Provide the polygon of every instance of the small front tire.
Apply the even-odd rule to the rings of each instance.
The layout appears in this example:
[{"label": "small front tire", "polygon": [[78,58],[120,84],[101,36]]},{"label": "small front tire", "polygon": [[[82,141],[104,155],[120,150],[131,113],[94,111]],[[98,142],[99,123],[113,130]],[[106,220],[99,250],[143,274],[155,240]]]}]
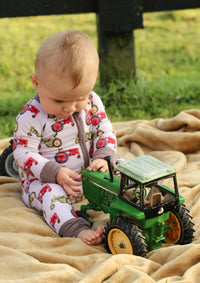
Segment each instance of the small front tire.
[{"label": "small front tire", "polygon": [[138,227],[132,223],[126,218],[122,217],[118,217],[113,219],[112,219],[110,223],[108,223],[106,228],[105,229],[105,247],[107,251],[113,254],[130,254],[139,256],[146,257],[147,252],[147,246],[145,242],[145,238],[142,234]]}]

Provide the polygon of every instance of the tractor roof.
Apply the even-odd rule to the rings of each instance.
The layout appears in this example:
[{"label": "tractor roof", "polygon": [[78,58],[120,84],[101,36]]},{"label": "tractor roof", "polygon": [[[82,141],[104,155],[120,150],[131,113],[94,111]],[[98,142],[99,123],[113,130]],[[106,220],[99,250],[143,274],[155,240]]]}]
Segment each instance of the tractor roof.
[{"label": "tractor roof", "polygon": [[175,173],[176,171],[173,167],[151,156],[145,155],[146,156],[142,156],[133,158],[120,162],[116,167],[116,169],[120,171],[123,174],[139,182],[144,183],[167,176],[168,175]]}]

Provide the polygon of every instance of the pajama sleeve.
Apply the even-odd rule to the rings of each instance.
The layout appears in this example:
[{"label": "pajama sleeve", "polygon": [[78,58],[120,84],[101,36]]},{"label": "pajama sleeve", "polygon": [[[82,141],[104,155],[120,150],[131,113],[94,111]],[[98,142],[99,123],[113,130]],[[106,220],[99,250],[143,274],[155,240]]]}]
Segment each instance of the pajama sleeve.
[{"label": "pajama sleeve", "polygon": [[[29,178],[36,178],[41,179],[41,172],[47,177],[45,173],[45,168],[51,168],[52,172],[48,169],[49,176],[51,177],[52,181],[55,181],[55,176],[57,172],[59,165],[55,162],[50,161],[42,156],[39,149],[40,149],[43,128],[45,127],[45,122],[47,118],[47,114],[43,111],[40,105],[35,99],[29,101],[21,111],[16,120],[16,128],[14,138],[13,146],[14,152],[13,151],[14,157],[20,169],[21,173],[21,178],[23,181],[23,176],[24,174],[24,179]],[[49,166],[49,162],[51,162],[51,166]],[[41,181],[46,181],[45,179]],[[54,177],[52,178],[53,173]]]},{"label": "pajama sleeve", "polygon": [[93,141],[93,160],[99,158],[103,158],[110,155],[112,159],[111,160],[113,166],[113,168],[116,162],[116,150],[117,146],[116,137],[113,132],[112,127],[112,125],[106,114],[104,106],[100,98],[97,94],[93,93],[92,108],[93,108],[91,120],[92,125]]}]

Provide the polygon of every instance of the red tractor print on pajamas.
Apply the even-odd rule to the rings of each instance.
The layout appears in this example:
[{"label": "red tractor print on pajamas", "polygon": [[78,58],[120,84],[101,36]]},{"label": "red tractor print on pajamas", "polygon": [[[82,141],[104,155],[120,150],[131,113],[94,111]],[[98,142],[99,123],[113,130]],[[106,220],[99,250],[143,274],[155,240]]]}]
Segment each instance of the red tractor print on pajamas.
[{"label": "red tractor print on pajamas", "polygon": [[[26,194],[29,193],[29,190],[31,183],[35,181],[36,180],[38,179],[35,178],[33,179],[28,181],[26,188],[25,187],[24,191]],[[22,185],[23,186],[24,186],[24,182],[26,181],[21,181]]]},{"label": "red tractor print on pajamas", "polygon": [[105,147],[108,143],[113,144],[115,148],[116,146],[116,142],[114,138],[110,137],[103,137],[99,139],[96,145],[97,149]]},{"label": "red tractor print on pajamas", "polygon": [[50,225],[54,228],[56,221],[58,222],[56,223],[60,223],[60,219],[57,214],[58,213],[54,213],[51,218],[50,221]]},{"label": "red tractor print on pajamas", "polygon": [[99,124],[102,120],[107,118],[106,113],[104,112],[98,112],[97,113],[98,109],[96,105],[93,105],[91,110],[89,110],[86,117],[86,121],[87,125],[93,124],[91,125],[95,126],[99,125]]},{"label": "red tractor print on pajamas", "polygon": [[39,193],[37,199],[38,199],[41,204],[42,202],[42,198],[48,190],[49,193],[52,189],[47,183],[44,187],[43,186]]},{"label": "red tractor print on pajamas", "polygon": [[97,113],[91,117],[91,123],[94,127],[95,126],[99,125],[100,122],[107,117],[105,112],[101,112]]},{"label": "red tractor print on pajamas", "polygon": [[92,106],[90,110],[87,111],[86,120],[87,125],[93,124],[91,125],[95,126],[99,125],[100,122],[107,117],[105,112],[101,111],[102,112],[98,112],[98,107],[93,102],[93,97],[92,93],[89,97],[90,103],[91,101],[91,106]]},{"label": "red tractor print on pajamas", "polygon": [[33,105],[28,103],[29,104],[26,104],[23,108],[20,113],[21,115],[25,113],[27,111],[29,111],[33,113],[32,118],[35,118],[38,114],[40,111],[37,107]]},{"label": "red tractor print on pajamas", "polygon": [[71,116],[67,118],[56,122],[51,126],[52,130],[57,133],[58,132],[60,132],[63,128],[65,124],[72,124],[70,125],[74,126],[74,122]]},{"label": "red tractor print on pajamas", "polygon": [[17,145],[21,145],[25,147],[28,146],[28,140],[23,138],[16,138],[18,139],[14,139],[13,142],[13,151],[15,149]]},{"label": "red tractor print on pajamas", "polygon": [[63,163],[67,162],[67,161],[71,155],[72,156],[78,155],[77,156],[77,158],[80,158],[80,153],[78,148],[72,148],[74,149],[64,150],[66,151],[59,150],[59,151],[55,156],[55,160],[59,163]]},{"label": "red tractor print on pajamas", "polygon": [[30,169],[34,163],[36,166],[38,163],[36,160],[31,157],[29,157],[24,164],[24,171],[29,175],[34,176],[34,175]]}]

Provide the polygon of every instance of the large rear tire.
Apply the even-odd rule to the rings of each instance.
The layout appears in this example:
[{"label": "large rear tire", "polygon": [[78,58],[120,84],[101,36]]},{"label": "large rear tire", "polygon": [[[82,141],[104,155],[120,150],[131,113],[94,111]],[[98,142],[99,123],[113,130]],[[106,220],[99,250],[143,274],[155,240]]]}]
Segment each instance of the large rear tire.
[{"label": "large rear tire", "polygon": [[169,225],[169,229],[167,233],[163,236],[165,236],[165,241],[166,243],[175,244],[182,244],[180,245],[191,243],[193,239],[194,228],[193,230],[194,223],[192,223],[192,217],[189,213],[189,210],[185,207],[184,203],[180,205],[176,205],[170,212],[169,217],[169,219],[164,223]]}]

